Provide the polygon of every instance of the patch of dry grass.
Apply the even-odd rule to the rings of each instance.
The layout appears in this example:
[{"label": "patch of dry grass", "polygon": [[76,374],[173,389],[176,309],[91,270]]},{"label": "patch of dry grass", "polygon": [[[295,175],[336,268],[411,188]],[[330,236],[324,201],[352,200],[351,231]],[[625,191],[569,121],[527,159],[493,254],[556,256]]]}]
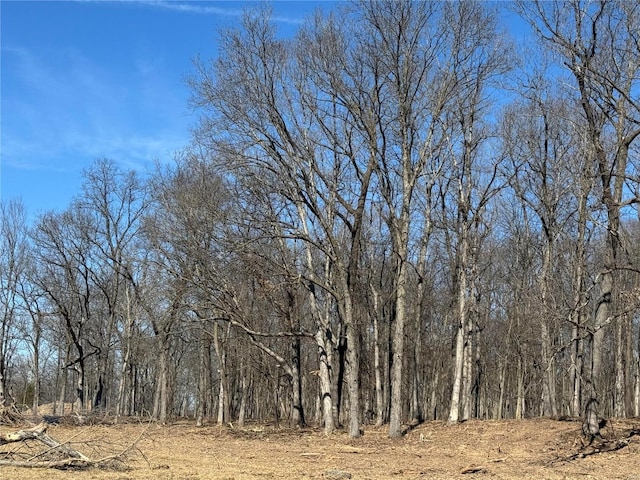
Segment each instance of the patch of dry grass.
[{"label": "patch of dry grass", "polygon": [[[592,447],[584,448],[580,443],[580,422],[535,419],[522,421],[469,421],[452,427],[440,422],[427,422],[410,431],[402,440],[388,439],[386,429],[366,428],[364,437],[350,440],[342,431],[328,437],[315,429],[278,429],[257,425],[241,429],[228,427],[209,426],[198,428],[185,421],[166,426],[137,424],[80,426],[62,425],[50,427],[49,434],[61,442],[72,438],[75,448],[93,458],[104,453],[105,445],[114,452],[124,447],[142,433],[142,438],[127,460],[128,470],[48,471],[0,466],[0,478],[32,480],[44,478],[57,479],[135,480],[262,479],[325,479],[337,472],[348,472],[353,479],[460,479],[481,478],[504,479],[609,479],[640,480],[640,436],[629,437],[628,445],[616,451],[598,452]],[[611,421],[604,431],[605,439],[621,438],[640,426],[640,420]],[[10,427],[0,427],[0,433],[6,433]],[[0,447],[1,456],[10,446]]]}]

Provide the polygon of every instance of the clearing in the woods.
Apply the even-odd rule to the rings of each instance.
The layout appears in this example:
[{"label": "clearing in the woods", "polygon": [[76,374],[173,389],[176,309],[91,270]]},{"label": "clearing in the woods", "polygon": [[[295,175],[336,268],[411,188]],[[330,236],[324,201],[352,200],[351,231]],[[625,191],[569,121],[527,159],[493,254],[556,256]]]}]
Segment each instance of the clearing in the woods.
[{"label": "clearing in the woods", "polygon": [[[271,426],[251,425],[244,428],[209,426],[199,428],[188,422],[178,422],[168,425],[135,423],[83,425],[49,425],[46,431],[49,436],[94,460],[114,456],[118,460],[84,468],[53,469],[15,467],[11,465],[0,466],[0,478],[24,480],[46,479],[181,480],[218,479],[329,479],[333,478],[372,479],[464,479],[481,478],[504,479],[609,479],[640,480],[640,419],[611,420],[603,430],[603,438],[586,447],[582,442],[580,421],[531,420],[471,421],[451,426],[438,422],[427,422],[416,427],[399,440],[387,439],[387,430],[368,427],[361,438],[351,440],[343,431],[327,436],[317,429],[276,429]],[[0,460],[36,457],[42,449],[35,439],[0,445]],[[16,426],[0,426],[0,437],[16,431]]]}]

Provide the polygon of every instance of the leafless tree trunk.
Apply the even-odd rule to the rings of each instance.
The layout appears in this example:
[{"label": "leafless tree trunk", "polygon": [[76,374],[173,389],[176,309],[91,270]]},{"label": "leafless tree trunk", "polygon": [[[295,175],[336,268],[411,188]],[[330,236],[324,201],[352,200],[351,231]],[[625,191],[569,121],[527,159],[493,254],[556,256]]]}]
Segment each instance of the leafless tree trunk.
[{"label": "leafless tree trunk", "polygon": [[[637,353],[635,361],[635,373],[634,396],[634,416],[639,418],[640,414],[640,353]],[[640,332],[638,335],[637,344],[638,352],[640,352]]]},{"label": "leafless tree trunk", "polygon": [[169,380],[168,367],[170,350],[169,340],[168,336],[163,336],[158,346],[157,371],[155,381],[155,388],[152,417],[162,423],[166,423],[169,409]]},{"label": "leafless tree trunk", "polygon": [[216,322],[214,325],[213,336],[214,348],[218,362],[218,375],[219,379],[218,394],[217,417],[217,424],[222,425],[230,421],[229,385],[228,381],[227,358],[227,344],[231,330],[231,323],[225,325],[222,333],[223,337],[222,339],[220,331],[222,327]]},{"label": "leafless tree trunk", "polygon": [[463,226],[458,241],[458,268],[456,285],[458,294],[457,303],[455,354],[453,385],[451,393],[451,399],[448,419],[448,423],[452,424],[457,423],[459,419],[464,363],[464,357],[465,341],[467,325],[467,276],[468,254],[468,229]]},{"label": "leafless tree trunk", "polygon": [[381,314],[380,309],[380,295],[375,286],[371,285],[371,292],[373,299],[373,331],[374,353],[374,367],[375,389],[375,416],[376,420],[375,425],[378,427],[382,426],[384,419],[384,407],[383,384],[381,365],[381,357],[380,346],[381,338],[379,328],[379,319]]},{"label": "leafless tree trunk", "polygon": [[[322,415],[321,416],[325,434],[330,434],[335,430],[334,413],[334,400],[332,396],[332,367],[333,351],[335,347],[334,343],[331,337],[331,329],[329,319],[329,311],[323,312],[320,310],[315,297],[315,289],[310,289],[309,296],[312,314],[317,315],[316,322],[317,327],[314,336],[318,351],[318,364],[319,368],[318,373],[320,384],[320,389],[319,394],[320,398]],[[307,258],[310,267],[312,265],[310,253]]]},{"label": "leafless tree trunk", "polygon": [[615,292],[621,241],[620,217],[622,207],[638,199],[625,199],[624,184],[627,177],[629,147],[640,135],[640,105],[632,93],[637,89],[640,60],[638,53],[637,25],[640,20],[640,9],[637,2],[587,2],[573,0],[569,2],[543,2],[519,3],[520,12],[529,22],[546,44],[552,46],[562,57],[575,82],[584,118],[584,135],[594,161],[600,185],[601,203],[606,215],[606,246],[601,268],[597,276],[598,294],[592,332],[592,358],[588,389],[587,416],[584,427],[592,437],[600,434],[594,411],[598,407],[602,390],[602,373],[604,340],[607,328],[616,314],[613,296]]},{"label": "leafless tree trunk", "polygon": [[626,390],[625,353],[626,333],[625,331],[626,315],[623,315],[616,319],[615,328],[615,337],[614,341],[615,347],[615,361],[614,400],[614,404],[613,413],[615,417],[622,418],[626,417]]},{"label": "leafless tree trunk", "polygon": [[4,411],[11,399],[9,395],[7,374],[8,362],[15,347],[15,340],[14,331],[17,327],[17,312],[19,307],[18,288],[24,279],[27,257],[26,230],[27,226],[25,209],[20,201],[0,202],[0,353],[0,417],[4,415]]},{"label": "leafless tree trunk", "polygon": [[575,267],[572,273],[573,303],[571,337],[572,341],[571,358],[571,381],[572,389],[571,410],[572,416],[580,416],[582,412],[582,391],[584,368],[584,331],[585,309],[587,305],[586,292],[586,247],[587,205],[588,197],[592,187],[591,168],[587,165],[582,169],[584,173],[581,178],[579,192],[577,196],[577,231],[575,261]]},{"label": "leafless tree trunk", "polygon": [[126,304],[125,302],[124,335],[122,341],[123,356],[122,360],[115,412],[116,417],[123,415],[127,416],[131,413],[128,408],[130,404],[129,399],[129,390],[132,386],[130,380],[130,372],[132,367],[131,363],[133,334],[133,326],[134,322],[132,308],[131,293],[128,287],[125,291]]},{"label": "leafless tree trunk", "polygon": [[[209,380],[211,373],[209,347],[210,336],[206,330],[208,325],[205,321],[201,328],[198,350],[198,391],[196,413],[196,426],[201,426],[204,424],[205,414],[208,414],[207,410],[210,384]],[[243,373],[243,396],[242,400],[244,403],[244,396],[245,376]],[[244,418],[244,413],[241,409],[243,416]]]}]

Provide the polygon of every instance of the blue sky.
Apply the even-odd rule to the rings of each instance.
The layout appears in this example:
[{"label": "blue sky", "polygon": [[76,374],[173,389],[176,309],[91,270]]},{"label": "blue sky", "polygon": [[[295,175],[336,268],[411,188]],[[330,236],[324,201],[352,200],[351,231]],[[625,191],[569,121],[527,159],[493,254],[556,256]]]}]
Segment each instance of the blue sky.
[{"label": "blue sky", "polygon": [[[125,167],[144,171],[152,167],[155,161],[170,161],[173,153],[189,142],[189,128],[198,120],[189,110],[187,103],[190,92],[183,79],[192,72],[192,60],[197,53],[206,59],[216,55],[217,29],[239,23],[242,9],[256,4],[248,2],[166,1],[110,1],[42,2],[1,0],[1,103],[0,194],[3,201],[20,196],[31,216],[52,209],[63,210],[80,190],[81,172],[97,158],[108,157]],[[330,7],[328,2],[271,2],[282,33],[292,32],[303,18],[319,6]]]},{"label": "blue sky", "polygon": [[[183,79],[193,71],[192,60],[198,54],[203,58],[215,57],[217,36],[220,28],[238,24],[244,8],[255,6],[257,2],[217,2],[180,0],[64,1],[20,1],[0,0],[1,43],[0,194],[3,201],[18,197],[22,198],[30,217],[51,209],[63,210],[80,190],[82,170],[101,157],[111,158],[125,168],[134,168],[144,172],[153,167],[155,161],[170,162],[174,153],[189,142],[190,129],[198,119],[188,108],[189,91]],[[331,9],[335,1],[271,1],[281,33],[290,35],[305,17],[318,8]],[[513,28],[514,16],[505,12],[505,24]]]}]

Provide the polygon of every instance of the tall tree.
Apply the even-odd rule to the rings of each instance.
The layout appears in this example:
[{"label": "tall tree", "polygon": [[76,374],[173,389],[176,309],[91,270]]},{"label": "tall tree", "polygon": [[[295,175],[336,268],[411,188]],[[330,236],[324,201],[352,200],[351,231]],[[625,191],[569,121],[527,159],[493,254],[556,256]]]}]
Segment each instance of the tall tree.
[{"label": "tall tree", "polygon": [[97,382],[93,396],[93,408],[106,407],[107,396],[105,391],[110,374],[111,350],[119,321],[131,317],[122,308],[125,304],[125,290],[131,288],[136,260],[135,241],[141,227],[141,221],[147,206],[143,184],[134,171],[122,171],[113,160],[100,159],[84,172],[83,192],[79,199],[79,206],[93,221],[95,232],[88,240],[93,244],[95,253],[92,262],[92,281],[99,290],[105,306],[105,314],[99,327],[98,360]]},{"label": "tall tree", "polygon": [[591,372],[589,379],[585,430],[591,435],[599,435],[597,413],[602,394],[603,348],[608,326],[617,315],[614,301],[618,273],[622,259],[622,246],[621,213],[626,206],[639,201],[634,194],[626,194],[625,183],[629,177],[629,150],[640,135],[640,103],[637,96],[640,67],[640,53],[638,38],[638,26],[640,22],[640,4],[636,2],[571,0],[567,2],[518,2],[518,8],[523,17],[531,24],[544,44],[553,48],[568,71],[575,86],[584,121],[584,135],[588,143],[599,181],[600,201],[606,217],[606,249],[598,276],[599,297],[597,301],[592,328]]},{"label": "tall tree", "polygon": [[541,246],[541,260],[536,282],[536,302],[540,327],[542,384],[541,415],[558,416],[556,385],[556,366],[553,339],[559,335],[556,319],[560,314],[557,307],[563,303],[554,295],[552,284],[554,265],[558,264],[557,252],[561,234],[569,228],[573,215],[573,179],[583,171],[576,172],[572,169],[580,152],[575,147],[575,137],[569,113],[571,108],[552,91],[544,76],[534,73],[527,83],[529,89],[522,91],[523,100],[507,109],[503,123],[504,127],[506,154],[510,160],[512,173],[510,181],[516,195],[530,214],[534,225],[539,225]]},{"label": "tall tree", "polygon": [[[447,54],[446,29],[438,17],[440,10],[435,2],[362,2],[363,32],[358,39],[369,56],[361,59],[365,65],[375,65],[374,75],[379,86],[375,98],[375,131],[380,133],[370,138],[370,149],[375,154],[379,193],[385,204],[383,214],[391,236],[394,264],[394,307],[391,351],[389,436],[396,437],[402,436],[403,404],[403,368],[405,353],[405,329],[408,313],[407,301],[410,264],[409,251],[411,243],[414,218],[415,193],[422,178],[432,186],[442,169],[441,158],[436,154],[443,139],[441,127],[445,108],[455,90],[446,62],[444,67],[439,63]],[[431,214],[425,211],[425,219]]]},{"label": "tall tree", "polygon": [[98,350],[93,344],[89,331],[94,312],[94,288],[92,284],[91,265],[91,243],[89,238],[92,234],[93,228],[90,217],[74,204],[62,213],[49,212],[40,217],[34,232],[34,241],[37,247],[37,261],[39,266],[37,272],[37,284],[45,293],[52,307],[52,313],[58,317],[75,351],[73,356],[65,360],[64,369],[70,369],[76,373],[76,391],[75,402],[78,409],[88,408],[88,359],[96,354]]},{"label": "tall tree", "polygon": [[26,210],[20,200],[12,200],[0,203],[0,356],[0,419],[8,412],[7,402],[11,402],[8,387],[8,374],[9,360],[16,347],[17,338],[16,333],[19,305],[19,287],[25,280],[25,271],[27,267],[27,227]]},{"label": "tall tree", "polygon": [[[245,16],[243,30],[227,32],[222,54],[214,66],[200,64],[198,77],[192,82],[196,104],[212,112],[200,133],[200,140],[210,141],[231,168],[231,173],[248,188],[257,175],[262,181],[262,192],[277,203],[280,212],[275,236],[303,242],[313,259],[302,272],[311,288],[321,288],[332,297],[343,326],[346,343],[347,387],[349,394],[349,435],[360,436],[360,398],[359,317],[354,302],[358,295],[362,227],[375,159],[363,143],[363,136],[376,134],[376,124],[367,121],[372,107],[364,100],[375,94],[375,82],[361,66],[350,62],[353,55],[344,25],[332,19],[316,18],[314,25],[301,33],[298,50],[288,42],[277,38],[267,13],[259,12]],[[329,266],[329,277],[320,278],[314,267],[326,260]],[[324,335],[318,335],[320,354],[325,347]],[[222,136],[214,134],[216,130],[230,132]],[[323,319],[320,311],[314,318]]]},{"label": "tall tree", "polygon": [[[187,312],[191,310],[198,310],[198,298],[206,296],[210,289],[215,293],[216,281],[224,267],[219,243],[220,233],[218,227],[220,221],[221,207],[225,201],[226,194],[221,185],[220,177],[214,172],[213,167],[192,151],[185,151],[177,160],[176,166],[159,169],[151,180],[151,187],[154,205],[145,219],[144,234],[150,250],[149,258],[155,265],[156,275],[165,286],[156,291],[170,301],[168,308],[159,308],[158,302],[151,297],[151,303],[144,304],[150,313],[153,331],[160,351],[155,390],[154,415],[162,421],[166,421],[170,402],[169,393],[169,371],[172,345]],[[222,344],[217,336],[216,349],[219,358],[221,378],[225,377]],[[208,362],[202,361],[199,368],[207,369],[200,374],[210,377]],[[206,344],[206,333],[211,331],[203,324],[200,340]],[[228,394],[221,381],[221,399]],[[229,421],[228,415],[221,410],[223,421]],[[200,396],[200,402],[206,401],[206,397]]]},{"label": "tall tree", "polygon": [[485,146],[491,133],[485,117],[491,105],[491,98],[488,92],[492,81],[507,70],[507,60],[502,53],[497,33],[496,14],[480,4],[469,2],[447,4],[445,11],[445,24],[452,27],[451,45],[449,53],[451,82],[456,86],[455,95],[447,112],[451,122],[447,131],[447,147],[445,151],[451,165],[446,174],[452,197],[448,198],[443,190],[442,205],[443,211],[455,212],[453,234],[455,246],[453,268],[456,314],[455,364],[449,416],[449,423],[457,423],[462,405],[464,418],[468,418],[470,409],[472,378],[472,359],[475,353],[472,335],[477,328],[478,319],[473,317],[478,307],[478,273],[482,240],[486,233],[485,213],[489,202],[499,189],[496,180],[498,159],[492,159]]}]

